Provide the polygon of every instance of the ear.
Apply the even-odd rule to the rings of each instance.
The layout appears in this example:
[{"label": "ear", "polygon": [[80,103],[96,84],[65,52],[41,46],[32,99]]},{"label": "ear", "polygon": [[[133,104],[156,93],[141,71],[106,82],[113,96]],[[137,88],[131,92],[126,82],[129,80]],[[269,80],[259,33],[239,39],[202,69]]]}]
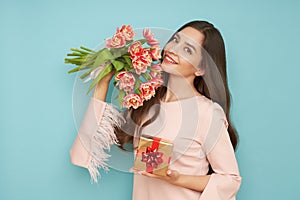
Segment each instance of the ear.
[{"label": "ear", "polygon": [[194,73],[196,77],[197,76],[203,76],[205,74],[205,70],[203,69],[199,69]]}]

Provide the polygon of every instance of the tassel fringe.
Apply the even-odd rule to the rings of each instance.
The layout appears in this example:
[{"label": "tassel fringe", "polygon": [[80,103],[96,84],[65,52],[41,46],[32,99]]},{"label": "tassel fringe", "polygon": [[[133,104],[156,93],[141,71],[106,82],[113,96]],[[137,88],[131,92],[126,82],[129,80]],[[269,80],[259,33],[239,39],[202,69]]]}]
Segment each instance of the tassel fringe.
[{"label": "tassel fringe", "polygon": [[101,177],[99,170],[101,168],[108,172],[109,168],[107,162],[110,156],[106,151],[110,151],[110,147],[114,144],[119,145],[117,138],[114,131],[115,127],[120,127],[125,121],[123,117],[114,107],[106,103],[106,106],[103,115],[96,133],[94,135],[91,140],[92,144],[91,148],[92,158],[90,162],[87,167],[91,177],[91,183],[98,183],[98,177]]}]

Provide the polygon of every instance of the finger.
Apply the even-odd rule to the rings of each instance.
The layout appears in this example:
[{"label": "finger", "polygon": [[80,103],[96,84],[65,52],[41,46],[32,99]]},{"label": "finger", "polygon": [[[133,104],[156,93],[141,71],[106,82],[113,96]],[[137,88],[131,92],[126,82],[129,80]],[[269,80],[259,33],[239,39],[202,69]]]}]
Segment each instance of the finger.
[{"label": "finger", "polygon": [[154,174],[148,173],[144,171],[142,171],[141,174],[147,176],[148,177],[155,178],[159,178],[159,176]]},{"label": "finger", "polygon": [[172,175],[172,170],[168,169],[170,170],[167,170],[166,174],[168,174],[166,175],[171,177],[173,174]]},{"label": "finger", "polygon": [[142,175],[142,172],[137,170],[133,168],[130,168],[129,172],[131,172],[135,174]]},{"label": "finger", "polygon": [[167,171],[167,176],[171,178],[177,178],[179,174],[178,171],[169,169]]}]

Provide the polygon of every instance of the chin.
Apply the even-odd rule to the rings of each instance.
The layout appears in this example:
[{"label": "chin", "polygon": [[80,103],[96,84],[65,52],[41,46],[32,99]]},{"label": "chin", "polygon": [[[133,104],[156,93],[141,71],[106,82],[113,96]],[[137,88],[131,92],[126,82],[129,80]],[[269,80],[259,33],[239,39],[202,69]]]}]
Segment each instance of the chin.
[{"label": "chin", "polygon": [[171,68],[165,67],[167,68],[162,68],[164,72],[165,73],[166,73],[170,75],[178,76],[182,76],[181,75],[178,71],[173,68]]},{"label": "chin", "polygon": [[172,70],[174,73],[174,67],[171,66],[167,64],[162,64],[161,67],[164,72],[168,73],[172,73]]}]

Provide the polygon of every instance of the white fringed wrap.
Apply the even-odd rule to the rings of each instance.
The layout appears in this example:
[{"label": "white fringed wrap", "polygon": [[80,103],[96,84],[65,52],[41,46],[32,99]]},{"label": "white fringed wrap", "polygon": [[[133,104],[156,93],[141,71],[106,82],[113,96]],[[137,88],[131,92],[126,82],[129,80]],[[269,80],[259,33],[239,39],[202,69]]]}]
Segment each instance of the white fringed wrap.
[{"label": "white fringed wrap", "polygon": [[100,177],[99,168],[106,170],[104,171],[109,171],[107,162],[110,155],[106,152],[110,150],[111,145],[116,144],[118,145],[118,141],[116,136],[114,132],[114,127],[121,127],[125,120],[119,111],[114,108],[110,105],[106,103],[102,118],[100,122],[97,130],[94,134],[91,139],[91,154],[92,158],[89,163],[87,168],[91,176],[91,182],[97,183],[98,182],[97,178]]}]

